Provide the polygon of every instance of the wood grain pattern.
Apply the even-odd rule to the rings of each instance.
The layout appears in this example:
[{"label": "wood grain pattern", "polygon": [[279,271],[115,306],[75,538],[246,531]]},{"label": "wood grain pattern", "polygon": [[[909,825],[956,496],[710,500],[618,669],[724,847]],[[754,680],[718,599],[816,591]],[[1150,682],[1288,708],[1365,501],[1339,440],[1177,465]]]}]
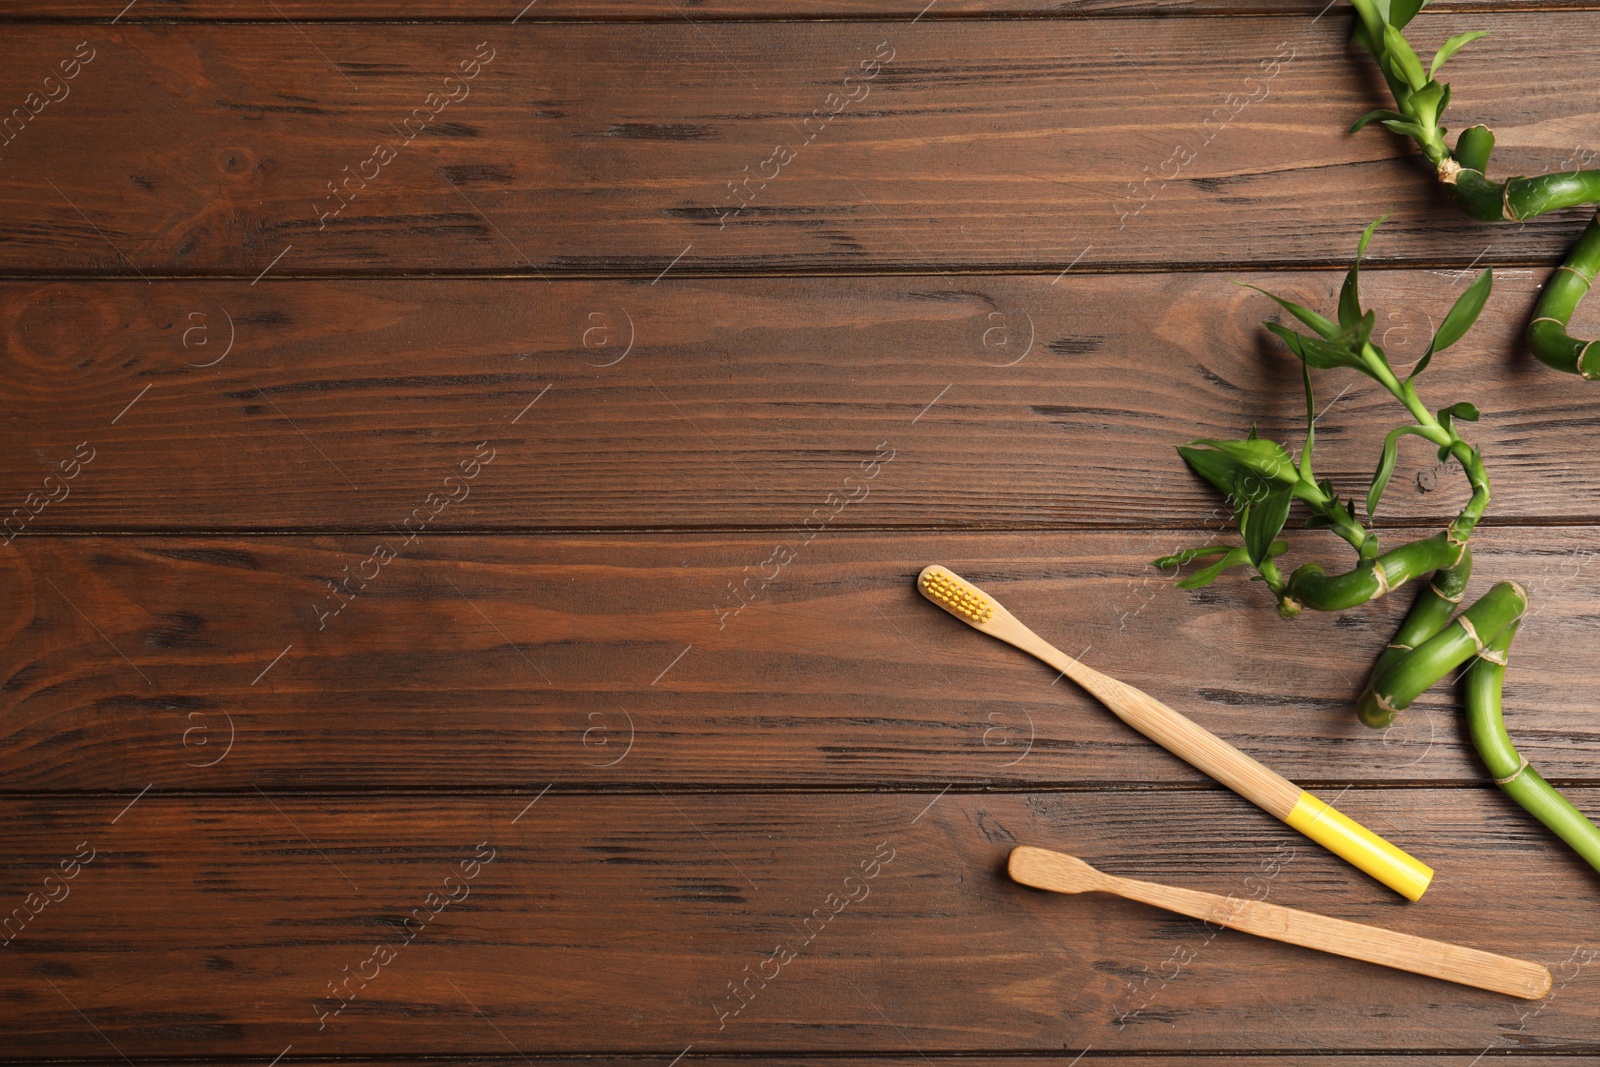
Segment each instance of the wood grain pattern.
[{"label": "wood grain pattern", "polygon": [[[1071,1067],[1075,1060],[1086,1067],[1112,1062],[1121,1067],[1196,1067],[1205,1060],[1190,1055],[1126,1054],[1100,1058],[1092,1047],[1089,1051],[1069,1049],[1058,1051],[1045,1050],[1028,1054],[969,1054],[962,1057],[963,1067]],[[926,1067],[925,1054],[907,1050],[853,1055],[811,1055],[791,1053],[769,1056],[769,1061],[792,1067]],[[1335,1067],[1472,1067],[1482,1050],[1452,1054],[1341,1054]],[[542,1056],[534,1062],[541,1067],[644,1067],[663,1061],[655,1054],[586,1054],[578,1056]],[[1330,1056],[1285,1054],[1277,1051],[1230,1050],[1226,1055],[1234,1063],[1283,1065],[1287,1067],[1329,1067]],[[292,1061],[295,1067],[411,1067],[417,1060],[407,1057],[349,1057],[327,1058],[313,1056]],[[447,1054],[428,1059],[429,1067],[497,1067],[526,1062],[514,1052],[458,1055]],[[1495,1063],[1507,1067],[1595,1067],[1600,1057],[1565,1054],[1558,1061],[1547,1055],[1511,1055],[1495,1057]],[[696,1050],[683,1060],[705,1067],[745,1067],[752,1057],[740,1053],[700,1055]],[[142,1059],[140,1067],[187,1067],[194,1061],[175,1061],[158,1057]]]},{"label": "wood grain pattern", "polygon": [[[1172,447],[1196,437],[1242,438],[1253,419],[1262,434],[1299,448],[1305,415],[1298,366],[1259,325],[1273,305],[1234,276],[1328,309],[1336,300],[1337,274],[1252,273],[1037,277],[603,281],[377,281],[242,283],[11,282],[0,287],[0,365],[10,386],[0,405],[0,517],[22,506],[31,531],[356,529],[390,533],[485,439],[497,453],[472,496],[437,513],[428,530],[553,530],[796,526],[822,506],[882,443],[895,453],[863,498],[831,519],[836,527],[1213,527],[1217,495],[1183,467]],[[1486,453],[1495,492],[1486,523],[1600,521],[1600,467],[1577,458],[1600,451],[1600,408],[1581,382],[1546,370],[1523,351],[1519,332],[1543,274],[1504,271],[1478,328],[1433,364],[1419,387],[1433,407],[1470,399],[1485,413],[1467,436]],[[1399,405],[1370,380],[1319,372],[1318,470],[1348,495],[1364,496],[1384,434],[1404,417]],[[1455,273],[1369,271],[1364,284],[1395,365],[1410,365],[1461,288]],[[1465,479],[1423,447],[1404,445],[1380,520],[1440,523],[1465,501]],[[96,454],[64,499],[41,507],[48,475],[84,441]]]},{"label": "wood grain pattern", "polygon": [[[1150,744],[1048,668],[964,627],[918,597],[912,579],[935,559],[982,582],[1031,625],[1088,663],[1168,703],[1265,763],[1365,822],[1355,794],[1335,800],[1350,781],[1487,782],[1460,724],[1457,694],[1441,684],[1386,732],[1360,726],[1352,710],[1370,664],[1410,602],[1403,593],[1362,611],[1279,620],[1261,587],[1236,576],[1194,593],[1175,590],[1147,561],[1193,540],[1194,534],[871,534],[828,531],[809,543],[772,583],[751,582],[742,611],[727,585],[764,572],[775,540],[761,534],[418,538],[361,589],[373,538],[23,538],[1,558],[7,590],[0,783],[6,790],[285,788],[346,789],[588,787],[646,790],[665,782],[816,788],[1152,784],[1210,787],[1201,774]],[[1513,577],[1528,587],[1534,606],[1515,647],[1506,692],[1507,724],[1522,751],[1548,778],[1593,782],[1600,762],[1600,678],[1580,655],[1599,612],[1595,528],[1486,530],[1474,538],[1477,584]],[[318,616],[338,604],[327,583],[349,574],[357,596],[321,630]],[[1294,557],[1319,544],[1331,564],[1326,534],[1294,534]]]},{"label": "wood grain pattern", "polygon": [[[787,4],[746,0],[539,0],[535,6],[523,0],[414,0],[404,4],[391,0],[275,0],[275,16],[296,21],[427,20],[499,22],[602,19],[619,20],[697,21],[711,19],[799,20],[803,19],[999,17],[1078,18],[1088,15],[1302,14],[1315,16],[1327,6],[1325,0],[1298,0],[1270,5],[1259,0],[1026,0],[910,0],[792,0]],[[252,0],[139,0],[119,18],[121,23],[224,20],[271,21]],[[69,19],[104,22],[107,5],[96,0],[22,0],[7,5],[0,20]],[[1449,11],[1514,10],[1523,5],[1509,0],[1432,0],[1426,14]],[[1594,0],[1541,0],[1540,9],[1593,10]]]},{"label": "wood grain pattern", "polygon": [[[893,270],[1144,267],[1247,262],[1263,265],[1342,262],[1346,246],[1328,241],[1392,210],[1391,241],[1376,254],[1466,265],[1491,246],[1499,260],[1554,262],[1575,231],[1569,213],[1490,230],[1451,209],[1395,138],[1376,131],[1346,136],[1351,120],[1382,102],[1372,65],[1349,46],[1343,19],[1288,18],[1110,19],[1101,24],[992,21],[687,25],[326,25],[137,27],[15,26],[5,34],[0,100],[22,102],[81,40],[95,55],[63,102],[43,106],[5,151],[8,179],[0,189],[0,272],[144,274],[390,272],[585,272]],[[1437,32],[1486,28],[1494,36],[1451,69],[1459,122],[1486,121],[1501,135],[1496,164],[1510,174],[1561,169],[1592,125],[1600,57],[1582,44],[1600,28],[1600,12],[1547,12],[1535,20],[1500,13],[1440,17]],[[495,56],[470,83],[444,83],[482,45]]]},{"label": "wood grain pattern", "polygon": [[[1477,402],[1496,498],[1475,547],[1479,580],[1520,579],[1534,598],[1508,677],[1508,725],[1523,752],[1587,811],[1600,813],[1600,674],[1592,660],[1600,529],[1596,395],[1533,364],[1516,338],[1543,274],[1574,234],[1567,216],[1501,229],[1461,219],[1393,137],[1341,131],[1383,98],[1370,62],[1347,44],[1348,9],[1304,0],[860,0],[752,1],[294,0],[22,0],[0,20],[0,840],[0,1064],[651,1067],[1289,1063],[1389,1067],[1600,1063],[1596,875],[1488,783],[1442,686],[1385,733],[1359,726],[1350,707],[1408,598],[1288,624],[1242,579],[1185,594],[1147,560],[1213,536],[1221,515],[1170,449],[1193,436],[1300,438],[1299,370],[1263,342],[1265,299],[1232,285],[1232,274],[1320,306],[1359,229],[1393,208],[1366,279],[1385,347],[1408,364],[1474,264],[1502,268],[1484,324],[1428,372],[1426,400]],[[1412,906],[1138,736],[1053,672],[964,629],[917,598],[910,579],[934,560],[973,576],[1052,643],[1170,704],[1436,868],[1436,884]],[[1274,902],[1537,960],[1556,973],[1554,995],[1532,1006],[1161,916],[1128,901],[1063,899],[1012,885],[1003,859],[1018,842],[1074,851],[1111,873]],[[1447,0],[1416,23],[1426,45],[1468,28],[1494,33],[1452,64],[1457,125],[1495,125],[1498,171],[1536,173],[1576,165],[1595,119],[1597,0]],[[1318,469],[1359,497],[1396,409],[1374,391],[1323,375]],[[1462,497],[1451,471],[1408,449],[1383,507],[1384,524],[1419,527],[1452,513]],[[1293,534],[1291,553],[1341,560],[1325,535]]]},{"label": "wood grain pattern", "polygon": [[[61,1056],[226,1055],[268,1060],[292,1043],[294,1055],[567,1052],[596,1048],[674,1057],[692,1042],[696,1052],[1034,1050],[1164,1051],[1258,1047],[1264,1033],[1285,1050],[1585,1051],[1600,1020],[1594,947],[1576,944],[1598,918],[1593,873],[1502,808],[1492,791],[1375,790],[1363,796],[1408,844],[1426,845],[1440,875],[1426,902],[1406,907],[1262,814],[1203,792],[1155,818],[1138,794],[544,797],[404,798],[144,796],[20,799],[5,801],[7,903],[17,903],[83,841],[95,857],[12,941],[0,983],[8,1014],[0,1052],[15,1057],[46,1043]],[[1005,853],[1022,841],[1073,848],[1107,871],[1299,906],[1430,936],[1466,936],[1486,950],[1511,951],[1551,966],[1560,991],[1518,1024],[1505,999],[1153,914],[1139,903],[1028,892],[1003,875]],[[737,1016],[728,983],[746,981],[745,966],[768,975]],[[482,844],[494,854],[469,877],[445,881]],[[1499,892],[1511,871],[1540,886],[1537,895]],[[332,1015],[328,982],[347,983],[344,1010]],[[794,957],[766,968],[781,943]]]},{"label": "wood grain pattern", "polygon": [[[1097,1056],[1094,1051],[1068,1049],[1055,1052],[1048,1050],[1025,1055],[969,1054],[962,1057],[963,1067],[1071,1067],[1075,1061],[1088,1067],[1110,1061],[1121,1067],[1194,1067],[1206,1061],[1190,1055],[1124,1054],[1111,1058]],[[926,1067],[925,1054],[910,1051],[844,1055],[810,1055],[790,1053],[769,1058],[788,1067]],[[1341,1054],[1335,1067],[1471,1067],[1483,1050],[1453,1054]],[[578,1056],[541,1056],[536,1062],[541,1067],[643,1067],[660,1063],[661,1057],[650,1054],[586,1054]],[[1234,1063],[1283,1065],[1287,1067],[1329,1067],[1330,1056],[1285,1054],[1277,1051],[1230,1050],[1226,1055]],[[417,1060],[407,1057],[350,1057],[326,1058],[313,1056],[292,1061],[295,1067],[412,1067]],[[1595,1067],[1600,1057],[1565,1054],[1558,1061],[1547,1055],[1497,1055],[1494,1063],[1508,1067]],[[429,1067],[504,1067],[507,1063],[525,1063],[515,1052],[458,1055],[446,1054],[428,1059]],[[743,1067],[750,1062],[747,1054],[692,1053],[684,1060],[705,1067]],[[187,1067],[194,1061],[175,1061],[158,1057],[141,1060],[141,1067]]]}]

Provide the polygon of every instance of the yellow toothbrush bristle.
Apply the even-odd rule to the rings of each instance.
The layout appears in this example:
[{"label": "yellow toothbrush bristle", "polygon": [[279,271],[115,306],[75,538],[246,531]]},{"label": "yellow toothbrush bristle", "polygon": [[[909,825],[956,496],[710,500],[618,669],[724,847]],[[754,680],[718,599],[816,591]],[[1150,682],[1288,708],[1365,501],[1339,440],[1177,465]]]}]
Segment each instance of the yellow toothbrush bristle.
[{"label": "yellow toothbrush bristle", "polygon": [[994,602],[978,588],[951,572],[941,567],[929,567],[919,577],[919,588],[926,597],[947,610],[974,625],[980,625],[989,621],[994,615]]}]

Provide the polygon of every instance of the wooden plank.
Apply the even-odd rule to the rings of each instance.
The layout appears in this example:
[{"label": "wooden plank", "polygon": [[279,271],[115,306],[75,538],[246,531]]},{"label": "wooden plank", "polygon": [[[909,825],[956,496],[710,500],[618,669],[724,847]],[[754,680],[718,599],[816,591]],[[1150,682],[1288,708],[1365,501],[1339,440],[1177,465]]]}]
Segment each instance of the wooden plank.
[{"label": "wooden plank", "polygon": [[[1056,0],[898,0],[794,0],[783,6],[751,0],[701,0],[677,6],[667,0],[540,0],[535,7],[518,0],[420,0],[402,5],[392,0],[349,0],[345,4],[321,0],[277,0],[275,15],[296,21],[431,20],[498,22],[532,22],[562,20],[749,20],[991,17],[1077,18],[1087,15],[1117,15],[1319,14],[1326,6],[1325,0],[1295,0],[1271,5],[1257,0],[1077,0],[1069,5]],[[224,20],[266,21],[259,5],[247,0],[140,0],[118,20],[123,23]],[[106,5],[95,0],[25,0],[9,5],[0,20],[67,19],[104,22]],[[1436,0],[1428,6],[1428,14],[1503,6],[1505,0]],[[1540,9],[1591,10],[1593,0],[1545,0]]]},{"label": "wooden plank", "polygon": [[[1092,1047],[1086,1051],[1044,1051],[1024,1056],[962,1054],[962,1067],[1071,1067],[1076,1061],[1086,1065],[1113,1062],[1119,1067],[1195,1067],[1199,1057],[1143,1054],[1110,1054],[1101,1058]],[[864,1056],[808,1056],[786,1052],[779,1060],[784,1067],[927,1067],[922,1053],[877,1053]],[[1367,1067],[1474,1067],[1478,1052],[1439,1055],[1365,1054],[1344,1057],[1347,1063]],[[539,1067],[647,1067],[658,1067],[661,1057],[648,1053],[538,1057]],[[1297,1056],[1270,1051],[1255,1054],[1251,1049],[1232,1049],[1227,1055],[1231,1064],[1282,1064],[1286,1067],[1328,1067],[1327,1056]],[[294,1067],[413,1067],[416,1061],[402,1057],[341,1056],[336,1059],[309,1057],[294,1062]],[[439,1056],[426,1062],[431,1067],[499,1067],[510,1062],[524,1062],[516,1054],[484,1053],[461,1056]],[[692,1053],[684,1059],[701,1067],[743,1067],[751,1061],[743,1054]],[[1496,1067],[1550,1067],[1550,1056],[1495,1056]],[[1559,1067],[1596,1067],[1600,1056],[1563,1056]],[[145,1058],[140,1067],[189,1067],[189,1062]]]},{"label": "wooden plank", "polygon": [[[913,577],[936,560],[972,577],[1063,649],[1167,702],[1288,777],[1338,790],[1347,782],[1487,782],[1460,726],[1457,695],[1441,684],[1386,732],[1360,726],[1352,710],[1368,669],[1411,600],[1406,593],[1356,612],[1280,621],[1261,586],[1236,575],[1200,592],[1177,591],[1146,561],[1194,541],[1195,534],[873,534],[826,531],[780,566],[772,536],[752,534],[603,537],[430,537],[380,542],[396,555],[380,566],[373,538],[25,538],[4,555],[7,602],[0,785],[10,791],[295,788],[651,789],[665,781],[762,787],[1210,785],[1200,774],[1142,738],[1049,669],[958,624],[915,594]],[[1535,602],[1515,649],[1506,698],[1508,728],[1536,767],[1555,780],[1600,781],[1600,674],[1584,655],[1599,608],[1600,536],[1593,528],[1488,530],[1476,537],[1475,597],[1493,580],[1520,579]],[[1325,533],[1294,536],[1294,558],[1336,560]],[[749,577],[745,607],[729,588]]]},{"label": "wooden plank", "polygon": [[[297,1056],[603,1052],[659,1054],[817,1050],[938,1053],[949,1051],[1275,1049],[1302,1054],[1348,1051],[1589,1051],[1600,1016],[1593,873],[1488,790],[1371,790],[1348,798],[1439,870],[1427,897],[1410,907],[1266,817],[1210,792],[1158,798],[1139,793],[546,797],[529,810],[523,797],[166,796],[15,799],[5,801],[7,906],[21,905],[65,857],[94,855],[15,936],[0,983],[9,1014],[0,1049],[8,1057],[129,1055],[239,1056],[266,1062],[290,1045]],[[1558,990],[1536,1005],[1202,926],[1124,900],[1042,894],[1010,884],[999,865],[1017,841],[1064,847],[1115,873],[1273,901],[1536,959],[1557,973]],[[729,988],[759,970],[744,1008]]]},{"label": "wooden plank", "polygon": [[[1046,32],[1027,20],[761,24],[357,25],[120,26],[17,25],[5,34],[0,100],[22,103],[81,41],[93,60],[5,146],[8,179],[0,189],[0,272],[307,274],[348,271],[625,272],[903,270],[1328,263],[1348,255],[1347,233],[1392,209],[1391,240],[1377,254],[1466,265],[1483,254],[1552,263],[1575,235],[1569,213],[1510,229],[1469,222],[1443,203],[1399,140],[1378,131],[1348,137],[1351,119],[1380,103],[1369,62],[1351,53],[1344,19],[1110,19],[1087,34],[1076,21]],[[1437,19],[1438,32],[1481,27],[1494,36],[1452,69],[1458,123],[1486,121],[1501,133],[1498,167],[1510,174],[1568,168],[1589,124],[1600,57],[1581,45],[1600,29],[1600,12],[1545,12],[1536,19],[1497,13]],[[1544,73],[1531,88],[1525,73],[1531,56]],[[476,78],[445,82],[465,62]]]},{"label": "wooden plank", "polygon": [[[421,506],[485,441],[495,457],[468,497],[436,513],[429,531],[753,527],[788,530],[820,507],[875,455],[893,455],[859,501],[835,517],[841,527],[1215,527],[1219,498],[1171,450],[1194,437],[1242,438],[1250,425],[1298,450],[1305,417],[1298,364],[1259,325],[1274,305],[1221,274],[1050,277],[673,280],[648,282],[416,281],[237,283],[12,282],[0,287],[0,326],[12,389],[0,405],[0,499],[7,532],[321,529],[390,532]],[[1576,459],[1600,451],[1600,410],[1583,382],[1546,370],[1523,353],[1519,331],[1544,274],[1507,271],[1474,334],[1434,362],[1420,386],[1432,407],[1471,399],[1485,414],[1468,436],[1487,454],[1495,495],[1487,521],[1595,522],[1600,515],[1600,468]],[[1405,414],[1375,383],[1346,372],[1318,373],[1318,470],[1349,495],[1364,497],[1383,437]],[[1462,284],[1451,272],[1368,272],[1365,287],[1396,367],[1413,363]],[[1443,522],[1465,499],[1464,478],[1417,444],[1407,445],[1379,516],[1386,522]],[[1239,277],[1327,309],[1336,301],[1338,274],[1243,274]],[[92,459],[68,485],[58,477],[75,452]]]}]

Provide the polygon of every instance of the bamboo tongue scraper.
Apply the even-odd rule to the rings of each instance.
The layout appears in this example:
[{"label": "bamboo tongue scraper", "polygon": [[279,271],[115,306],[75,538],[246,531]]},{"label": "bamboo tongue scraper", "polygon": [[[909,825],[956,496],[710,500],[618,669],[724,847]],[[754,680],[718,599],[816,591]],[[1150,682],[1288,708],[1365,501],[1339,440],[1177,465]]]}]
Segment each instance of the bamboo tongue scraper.
[{"label": "bamboo tongue scraper", "polygon": [[1237,898],[1108,875],[1072,855],[1021,845],[1011,851],[1007,869],[1014,880],[1033,887],[1062,893],[1107,892],[1249,934],[1526,999],[1542,999],[1552,988],[1552,974],[1540,964],[1250,899]]},{"label": "bamboo tongue scraper", "polygon": [[1100,673],[1065,655],[1025,626],[991,596],[944,567],[932,564],[921,572],[917,585],[926,598],[976,629],[1032,655],[1068,676],[1134,729],[1412,901],[1421,897],[1433,877],[1432,869],[1172,709],[1139,690]]}]

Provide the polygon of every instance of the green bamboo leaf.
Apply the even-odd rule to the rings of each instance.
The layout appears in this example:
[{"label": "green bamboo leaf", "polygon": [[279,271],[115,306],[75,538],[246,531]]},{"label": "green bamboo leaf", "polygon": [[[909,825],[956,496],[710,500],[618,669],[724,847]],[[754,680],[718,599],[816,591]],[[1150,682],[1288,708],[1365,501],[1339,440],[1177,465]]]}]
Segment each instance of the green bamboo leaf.
[{"label": "green bamboo leaf", "polygon": [[1486,268],[1462,296],[1458,299],[1435,334],[1428,350],[1429,354],[1446,349],[1461,339],[1469,330],[1484,307],[1492,289],[1493,279],[1492,268]]},{"label": "green bamboo leaf", "polygon": [[1245,542],[1246,551],[1252,565],[1259,567],[1268,557],[1268,553],[1287,520],[1292,499],[1290,485],[1278,484],[1262,500],[1249,509],[1247,518],[1241,520],[1240,530]]},{"label": "green bamboo leaf", "polygon": [[[1275,323],[1263,324],[1283,340],[1287,346],[1309,366],[1319,369],[1349,368],[1371,374],[1355,349],[1299,334]],[[1375,321],[1375,315],[1369,311],[1368,315]],[[1353,337],[1358,335],[1354,332],[1349,332],[1348,336]]]},{"label": "green bamboo leaf", "polygon": [[1373,240],[1373,236],[1384,223],[1389,216],[1389,211],[1384,211],[1362,231],[1362,239],[1355,243],[1355,259],[1359,262],[1366,253],[1366,248]]},{"label": "green bamboo leaf", "polygon": [[1304,529],[1316,529],[1331,528],[1333,522],[1324,515],[1314,513],[1307,518],[1303,525]]},{"label": "green bamboo leaf", "polygon": [[1315,424],[1316,418],[1314,392],[1308,364],[1302,359],[1302,367],[1303,387],[1306,403],[1307,428],[1299,464],[1299,472],[1301,481],[1309,483],[1314,482],[1314,476],[1312,464],[1313,451],[1315,440]]},{"label": "green bamboo leaf", "polygon": [[1404,121],[1406,116],[1398,112],[1387,109],[1378,109],[1368,113],[1360,118],[1349,128],[1348,132],[1352,134],[1357,132],[1373,121],[1384,119]]},{"label": "green bamboo leaf", "polygon": [[1375,57],[1381,55],[1381,50],[1365,22],[1357,22],[1352,37],[1358,45]]},{"label": "green bamboo leaf", "polygon": [[1249,563],[1245,550],[1241,546],[1232,549],[1218,561],[1198,570],[1175,583],[1176,588],[1189,589],[1201,588],[1210,584],[1231,567],[1245,565]]},{"label": "green bamboo leaf", "polygon": [[1360,308],[1358,287],[1360,263],[1375,230],[1387,217],[1387,213],[1366,227],[1358,243],[1358,250],[1342,286],[1338,306],[1338,317],[1340,325],[1348,329],[1360,320],[1362,313]]},{"label": "green bamboo leaf", "polygon": [[1383,27],[1386,20],[1386,13],[1380,13],[1378,6],[1373,0],[1351,0],[1352,6],[1356,8],[1361,21],[1356,34],[1358,42],[1375,56],[1379,53],[1383,34]]},{"label": "green bamboo leaf", "polygon": [[1164,569],[1171,567],[1182,566],[1197,559],[1205,559],[1235,550],[1237,546],[1221,544],[1182,549],[1177,553],[1152,560],[1151,565]]},{"label": "green bamboo leaf", "polygon": [[1266,328],[1280,338],[1291,351],[1303,360],[1305,359],[1302,341],[1307,339],[1297,332],[1274,322],[1267,321],[1263,323]]},{"label": "green bamboo leaf", "polygon": [[[1376,318],[1375,311],[1368,310],[1356,323],[1353,329],[1346,331],[1351,335],[1347,343],[1353,353],[1358,353],[1369,341],[1375,326]],[[1344,338],[1344,333],[1332,340],[1338,341]]]},{"label": "green bamboo leaf", "polygon": [[1312,338],[1302,338],[1302,347],[1305,353],[1304,357],[1310,365],[1323,369],[1342,367],[1365,371],[1365,366],[1357,353],[1346,347]]},{"label": "green bamboo leaf", "polygon": [[1390,432],[1385,438],[1379,464],[1367,496],[1366,506],[1369,521],[1374,517],[1376,509],[1389,482],[1396,464],[1399,437],[1409,434],[1425,436],[1421,427],[1413,426],[1401,426]]},{"label": "green bamboo leaf", "polygon": [[1292,484],[1299,480],[1290,454],[1277,442],[1261,439],[1249,439],[1242,441],[1227,441],[1211,439],[1198,439],[1189,443],[1189,447],[1206,446],[1217,451],[1234,460],[1239,464],[1270,479]]},{"label": "green bamboo leaf", "polygon": [[1332,337],[1341,331],[1339,325],[1315,312],[1302,306],[1286,300],[1257,286],[1242,282],[1238,284],[1267,296],[1323,337]]},{"label": "green bamboo leaf", "polygon": [[1242,468],[1240,464],[1223,453],[1211,450],[1201,450],[1186,446],[1177,446],[1177,450],[1188,466],[1226,496],[1230,497],[1234,494]]},{"label": "green bamboo leaf", "polygon": [[[1221,559],[1175,583],[1176,588],[1189,589],[1200,588],[1210,584],[1225,571],[1233,567],[1246,565],[1250,563],[1245,547],[1233,547]],[[1286,542],[1280,540],[1272,543],[1268,550],[1266,559],[1282,554],[1287,548]]]},{"label": "green bamboo leaf", "polygon": [[1408,102],[1409,111],[1421,121],[1430,121],[1435,119],[1440,112],[1440,105],[1444,95],[1444,87],[1437,82],[1429,80],[1422,88],[1415,91]]},{"label": "green bamboo leaf", "polygon": [[1427,139],[1427,131],[1415,123],[1392,120],[1383,120],[1381,124],[1387,129],[1394,133],[1412,137],[1414,139],[1421,141]]},{"label": "green bamboo leaf", "polygon": [[1403,29],[1426,4],[1427,0],[1391,0],[1389,22],[1398,29]]},{"label": "green bamboo leaf", "polygon": [[1403,35],[1392,23],[1383,28],[1383,41],[1386,56],[1391,59],[1395,70],[1414,92],[1422,89],[1428,80],[1421,65],[1420,60]]},{"label": "green bamboo leaf", "polygon": [[1429,72],[1430,80],[1449,58],[1467,44],[1488,35],[1488,31],[1470,31],[1452,37],[1445,42],[1434,55]]},{"label": "green bamboo leaf", "polygon": [[[1457,418],[1472,422],[1478,421],[1480,417],[1478,409],[1472,404],[1468,402],[1461,402],[1442,409],[1437,412],[1437,417],[1444,429],[1451,434],[1452,438],[1457,437],[1452,425],[1452,420]],[[1441,461],[1449,455],[1450,445],[1440,447],[1440,457]]]}]

